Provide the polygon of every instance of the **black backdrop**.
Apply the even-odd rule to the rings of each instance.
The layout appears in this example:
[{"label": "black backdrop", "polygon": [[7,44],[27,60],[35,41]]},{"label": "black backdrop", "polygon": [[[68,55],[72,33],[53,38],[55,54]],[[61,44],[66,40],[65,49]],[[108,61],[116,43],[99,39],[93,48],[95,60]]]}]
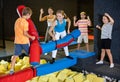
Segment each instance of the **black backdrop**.
[{"label": "black backdrop", "polygon": [[[120,9],[119,11],[120,5],[120,0],[94,0],[94,25],[100,24],[99,25],[103,24],[101,22],[102,15],[106,12],[110,14],[113,18],[115,22],[113,27],[112,38],[112,42],[111,49],[113,57],[115,63],[119,63],[120,65]],[[101,46],[100,41],[100,31],[96,29],[94,29],[94,34],[95,38],[94,43],[94,51],[98,54],[96,55],[100,56],[100,51],[101,47],[100,44]]]},{"label": "black backdrop", "polygon": [[[120,63],[120,35],[120,22],[119,24],[120,16],[120,12],[119,7],[120,1],[118,0],[56,0],[58,1],[54,0],[2,0],[3,2],[3,6],[4,10],[2,12],[2,8],[0,6],[0,19],[3,19],[1,18],[5,19],[2,21],[0,20],[0,27],[0,38],[4,33],[6,39],[10,38],[14,36],[14,24],[15,20],[19,17],[18,16],[16,12],[16,9],[18,5],[25,5],[30,7],[33,11],[33,13],[32,18],[38,30],[39,34],[44,36],[46,29],[46,22],[39,22],[39,20],[40,8],[44,8],[45,13],[43,14],[46,15],[47,13],[47,9],[48,7],[52,7],[55,11],[58,9],[63,9],[71,20],[72,21],[74,15],[80,16],[79,15],[79,14],[81,11],[85,11],[91,18],[94,23],[94,27],[97,24],[101,25],[101,21],[100,21],[103,14],[106,12],[108,13],[114,18],[115,22],[113,29],[113,33],[112,46],[111,48],[114,60],[116,63]],[[96,29],[94,29],[94,37],[95,35],[94,44],[94,50],[97,54],[99,57],[100,53],[100,46],[101,48],[100,39],[100,31],[99,31]],[[72,25],[71,30],[74,29]],[[4,27],[4,32],[2,28]],[[93,20],[94,17],[94,22]],[[94,15],[93,14],[94,11]],[[94,10],[93,9],[94,7]]]},{"label": "black backdrop", "polygon": [[14,23],[15,21],[18,17],[16,10],[17,6],[20,5],[25,5],[29,7],[33,10],[33,13],[32,18],[35,24],[37,29],[38,29],[39,35],[44,35],[46,30],[46,22],[39,22],[40,7],[41,8],[43,8],[45,12],[43,15],[46,15],[47,13],[47,11],[48,7],[52,7],[54,10],[55,12],[58,9],[63,9],[66,13],[68,16],[69,17],[72,19],[72,15],[73,16],[77,14],[77,0],[56,0],[58,1],[54,0],[3,0],[4,2],[3,1],[4,9],[4,20],[5,24],[4,26],[5,32],[4,30],[5,38],[8,39],[9,39],[14,36]]},{"label": "black backdrop", "polygon": [[4,10],[3,6],[2,2],[3,4],[3,0],[0,0],[0,46],[1,48],[5,48],[5,43],[4,30],[4,17],[3,19],[4,14],[3,10]]}]

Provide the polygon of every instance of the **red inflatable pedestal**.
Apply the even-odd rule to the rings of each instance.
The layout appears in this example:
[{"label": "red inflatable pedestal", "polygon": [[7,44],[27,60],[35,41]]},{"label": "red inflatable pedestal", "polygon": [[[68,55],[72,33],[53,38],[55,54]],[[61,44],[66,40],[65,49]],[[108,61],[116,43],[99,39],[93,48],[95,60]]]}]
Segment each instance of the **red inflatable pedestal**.
[{"label": "red inflatable pedestal", "polygon": [[36,73],[32,71],[35,71],[31,68],[26,68],[26,69],[16,72],[12,75],[8,75],[10,74],[6,75],[0,76],[0,82],[24,82],[33,78],[33,76],[34,78],[36,74],[33,73]]},{"label": "red inflatable pedestal", "polygon": [[30,46],[30,64],[34,66],[35,65],[39,65],[40,59],[41,53],[42,55],[42,50],[41,46],[40,46],[38,41],[36,39],[34,42],[33,40]]}]

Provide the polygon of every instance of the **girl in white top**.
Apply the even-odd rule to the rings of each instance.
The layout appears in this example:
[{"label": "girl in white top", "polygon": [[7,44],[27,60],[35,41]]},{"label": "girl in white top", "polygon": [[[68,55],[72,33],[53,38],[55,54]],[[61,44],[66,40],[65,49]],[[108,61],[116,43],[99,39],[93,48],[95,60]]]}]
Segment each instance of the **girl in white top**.
[{"label": "girl in white top", "polygon": [[48,15],[47,15],[43,17],[42,16],[44,12],[42,8],[40,10],[40,14],[39,21],[47,21],[47,26],[48,26],[46,31],[45,38],[45,42],[48,42],[50,39],[50,35],[49,37],[48,31],[53,21],[55,20],[56,16],[53,14],[54,12],[52,8],[48,8]]}]

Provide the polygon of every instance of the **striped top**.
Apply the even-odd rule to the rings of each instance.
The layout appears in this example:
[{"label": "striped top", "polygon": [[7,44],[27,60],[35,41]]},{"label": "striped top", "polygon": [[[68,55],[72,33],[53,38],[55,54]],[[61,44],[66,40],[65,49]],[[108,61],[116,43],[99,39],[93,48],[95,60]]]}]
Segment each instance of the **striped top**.
[{"label": "striped top", "polygon": [[77,21],[76,24],[77,25],[79,30],[80,30],[82,34],[84,34],[88,33],[88,26],[89,22],[88,19],[81,19]]}]

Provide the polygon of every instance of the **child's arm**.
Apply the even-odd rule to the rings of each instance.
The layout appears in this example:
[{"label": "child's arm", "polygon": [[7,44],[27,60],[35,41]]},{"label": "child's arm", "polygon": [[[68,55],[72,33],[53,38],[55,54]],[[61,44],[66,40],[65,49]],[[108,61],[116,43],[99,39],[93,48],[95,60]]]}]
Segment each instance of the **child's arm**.
[{"label": "child's arm", "polygon": [[71,21],[68,17],[66,20],[67,23],[68,21],[68,28],[67,32],[69,35],[70,31]]},{"label": "child's arm", "polygon": [[24,31],[24,35],[33,40],[35,40],[35,36],[33,36],[29,35],[27,31]]},{"label": "child's arm", "polygon": [[73,18],[73,25],[76,26],[77,26],[76,21],[77,19],[75,15]]},{"label": "child's arm", "polygon": [[96,28],[100,30],[101,30],[101,27],[98,25],[96,25]]},{"label": "child's arm", "polygon": [[87,16],[88,22],[88,26],[92,26],[91,20],[90,20],[89,16]]},{"label": "child's arm", "polygon": [[54,32],[53,34],[54,28],[56,26],[56,22],[55,20],[49,30],[49,34],[55,42],[56,39],[55,38]]},{"label": "child's arm", "polygon": [[114,19],[107,13],[103,14],[108,17],[110,21],[111,24],[114,24]]},{"label": "child's arm", "polygon": [[47,16],[42,17],[42,16],[44,12],[42,8],[40,10],[40,14],[39,21],[43,21],[47,20]]}]

